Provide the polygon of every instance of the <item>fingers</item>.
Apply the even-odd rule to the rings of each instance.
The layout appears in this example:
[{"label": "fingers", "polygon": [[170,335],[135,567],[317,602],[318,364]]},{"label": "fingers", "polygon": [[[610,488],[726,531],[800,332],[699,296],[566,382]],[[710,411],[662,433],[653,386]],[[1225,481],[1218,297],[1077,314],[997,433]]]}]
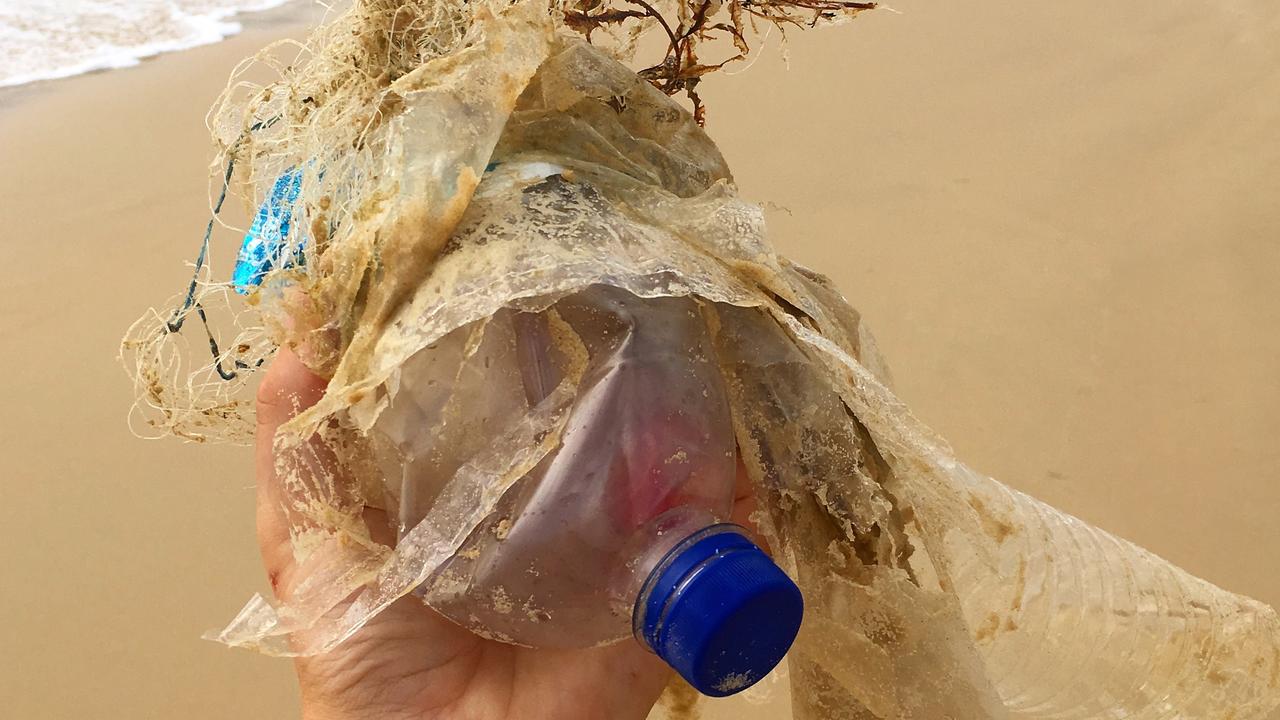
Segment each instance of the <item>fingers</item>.
[{"label": "fingers", "polygon": [[326,381],[310,372],[289,349],[281,349],[265,375],[258,390],[256,407],[257,421],[255,456],[257,485],[257,502],[256,513],[259,544],[266,570],[274,588],[278,589],[294,564],[290,541],[288,520],[284,508],[287,493],[277,474],[273,442],[279,427],[303,410],[315,404],[324,393]]}]

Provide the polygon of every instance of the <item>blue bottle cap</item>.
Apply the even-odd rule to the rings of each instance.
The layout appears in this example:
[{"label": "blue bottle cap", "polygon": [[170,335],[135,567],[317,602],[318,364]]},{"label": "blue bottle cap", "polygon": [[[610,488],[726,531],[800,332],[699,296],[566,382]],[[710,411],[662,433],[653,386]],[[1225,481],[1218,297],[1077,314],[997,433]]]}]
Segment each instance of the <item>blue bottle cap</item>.
[{"label": "blue bottle cap", "polygon": [[758,682],[782,660],[798,633],[803,615],[803,597],[794,582],[736,526],[722,525],[698,532],[676,547],[651,574],[637,602],[634,619],[638,636],[701,694],[718,697],[732,695]]}]

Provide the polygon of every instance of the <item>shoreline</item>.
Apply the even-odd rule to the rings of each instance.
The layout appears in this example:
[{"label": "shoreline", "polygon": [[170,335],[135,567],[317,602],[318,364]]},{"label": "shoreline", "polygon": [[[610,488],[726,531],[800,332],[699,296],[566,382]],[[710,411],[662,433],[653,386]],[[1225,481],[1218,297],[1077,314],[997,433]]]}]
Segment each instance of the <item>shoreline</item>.
[{"label": "shoreline", "polygon": [[251,30],[262,31],[296,26],[300,22],[307,22],[318,14],[313,0],[280,0],[280,4],[259,10],[246,10],[234,11],[223,17],[214,18],[220,25],[216,30],[218,37],[206,36],[185,41],[172,40],[148,43],[123,49],[117,59],[88,61],[76,66],[49,71],[51,74],[0,84],[0,112],[11,102],[20,102],[24,90],[38,91],[52,84],[75,78],[129,70],[168,55],[181,53],[226,42]]}]

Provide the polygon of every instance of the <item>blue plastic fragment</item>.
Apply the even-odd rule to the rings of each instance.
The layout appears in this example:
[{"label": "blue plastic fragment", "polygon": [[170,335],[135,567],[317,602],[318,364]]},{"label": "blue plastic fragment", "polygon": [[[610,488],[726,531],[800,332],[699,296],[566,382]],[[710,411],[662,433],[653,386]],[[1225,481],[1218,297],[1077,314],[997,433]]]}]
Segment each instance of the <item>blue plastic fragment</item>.
[{"label": "blue plastic fragment", "polygon": [[[233,273],[232,282],[234,289],[241,294],[246,294],[260,285],[267,274],[277,268],[285,268],[302,265],[305,261],[304,250],[306,243],[306,237],[300,238],[290,246],[289,237],[294,206],[300,193],[302,182],[302,169],[292,167],[277,178],[266,200],[260,208],[243,241]],[[485,173],[491,172],[501,164],[493,161],[486,166]]]},{"label": "blue plastic fragment", "polygon": [[233,273],[233,285],[238,293],[247,294],[251,289],[260,285],[267,273],[278,267],[289,267],[303,263],[304,238],[291,249],[287,241],[289,234],[294,205],[299,195],[302,183],[302,169],[294,168],[284,172],[275,182],[268,197],[261,207],[244,239]]}]

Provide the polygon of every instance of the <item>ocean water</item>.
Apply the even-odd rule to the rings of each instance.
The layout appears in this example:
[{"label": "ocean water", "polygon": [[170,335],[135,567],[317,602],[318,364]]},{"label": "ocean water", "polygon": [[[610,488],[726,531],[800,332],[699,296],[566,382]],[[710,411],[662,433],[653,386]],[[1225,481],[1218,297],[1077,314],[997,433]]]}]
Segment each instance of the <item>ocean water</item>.
[{"label": "ocean water", "polygon": [[97,70],[127,67],[153,55],[217,42],[240,31],[241,27],[235,20],[238,13],[260,11],[287,4],[295,0],[0,0],[0,87],[71,76]]}]

